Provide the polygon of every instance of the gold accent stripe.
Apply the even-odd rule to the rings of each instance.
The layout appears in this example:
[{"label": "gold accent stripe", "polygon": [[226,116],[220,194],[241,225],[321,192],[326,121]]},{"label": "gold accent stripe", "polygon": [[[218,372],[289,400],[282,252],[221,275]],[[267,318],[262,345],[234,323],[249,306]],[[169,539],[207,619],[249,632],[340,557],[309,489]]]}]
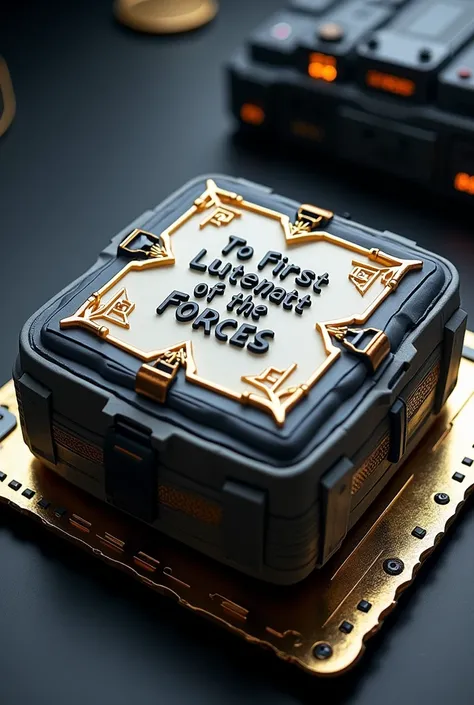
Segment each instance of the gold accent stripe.
[{"label": "gold accent stripe", "polygon": [[201,522],[216,526],[220,524],[222,520],[222,508],[216,503],[208,500],[192,492],[176,488],[169,485],[159,485],[158,495],[159,497],[159,503],[175,510],[180,511],[189,516]]},{"label": "gold accent stripe", "polygon": [[365,461],[358,471],[354,475],[352,481],[352,488],[351,492],[353,496],[359,491],[364,483],[379,466],[387,458],[390,446],[390,436],[388,433],[381,441],[372,453]]},{"label": "gold accent stripe", "polygon": [[103,463],[103,450],[99,447],[84,440],[79,437],[64,430],[53,424],[53,439],[57,445],[78,455],[91,462],[102,465]]},{"label": "gold accent stripe", "polygon": [[440,373],[440,362],[437,362],[422,380],[418,386],[409,397],[407,401],[407,419],[410,420],[418,410],[436,386],[437,385]]},{"label": "gold accent stripe", "polygon": [[[412,392],[407,401],[407,411],[408,433],[409,435],[414,429],[415,416],[425,402],[429,399],[436,387],[439,378],[440,370],[440,362],[438,361],[422,380],[416,389]],[[352,495],[355,495],[361,488],[364,483],[383,461],[387,459],[390,446],[390,434],[387,434],[368,458],[354,475],[352,482]],[[418,417],[415,421],[419,422]]]},{"label": "gold accent stripe", "polygon": [[407,434],[408,440],[416,432],[422,423],[433,409],[436,396],[436,387],[432,391],[424,401],[414,415],[412,416],[407,425]]}]

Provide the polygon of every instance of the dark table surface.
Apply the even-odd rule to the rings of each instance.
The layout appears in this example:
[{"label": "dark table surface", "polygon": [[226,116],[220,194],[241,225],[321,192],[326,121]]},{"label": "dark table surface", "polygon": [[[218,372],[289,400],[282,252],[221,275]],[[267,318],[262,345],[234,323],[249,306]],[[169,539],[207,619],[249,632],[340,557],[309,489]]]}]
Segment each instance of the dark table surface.
[{"label": "dark table surface", "polygon": [[[327,160],[298,161],[287,152],[250,149],[233,139],[222,90],[222,64],[251,28],[280,5],[273,0],[222,0],[219,18],[208,28],[182,37],[156,38],[140,36],[119,27],[112,19],[111,0],[19,0],[0,10],[0,51],[9,63],[18,100],[18,114],[10,131],[0,142],[0,311],[1,315],[0,382],[8,380],[21,324],[38,306],[83,272],[112,235],[191,177],[209,171],[228,173],[265,183],[298,200],[353,213],[353,217],[369,225],[402,233],[454,260],[461,273],[465,309],[474,315],[474,237],[470,212],[385,177],[375,177]],[[474,507],[466,509],[381,631],[369,644],[366,656],[355,670],[338,680],[315,680],[183,611],[95,562],[8,512],[0,512],[0,703],[33,705],[61,702],[78,704],[175,703],[231,704],[245,702],[277,705],[324,702],[364,705],[473,703],[472,638],[474,631]]]}]

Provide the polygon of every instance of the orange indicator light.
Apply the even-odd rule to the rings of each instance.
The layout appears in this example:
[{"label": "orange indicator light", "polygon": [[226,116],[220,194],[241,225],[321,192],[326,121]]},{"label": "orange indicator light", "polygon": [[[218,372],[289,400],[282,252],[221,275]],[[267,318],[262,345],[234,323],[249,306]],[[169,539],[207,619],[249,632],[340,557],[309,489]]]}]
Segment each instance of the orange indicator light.
[{"label": "orange indicator light", "polygon": [[308,75],[315,79],[320,79],[328,82],[332,82],[336,79],[338,74],[336,58],[335,57],[319,53],[311,53],[310,56],[308,68]]},{"label": "orange indicator light", "polygon": [[469,173],[459,172],[455,177],[454,184],[454,188],[458,191],[469,194],[474,196],[474,176],[467,174]]},{"label": "orange indicator light", "polygon": [[243,122],[256,126],[260,126],[264,122],[265,118],[265,113],[263,109],[259,106],[255,104],[251,103],[246,103],[241,106],[240,112],[240,116]]},{"label": "orange indicator light", "polygon": [[409,79],[400,77],[374,70],[369,70],[366,75],[366,82],[368,86],[404,97],[410,97],[415,93],[416,87],[415,82]]}]

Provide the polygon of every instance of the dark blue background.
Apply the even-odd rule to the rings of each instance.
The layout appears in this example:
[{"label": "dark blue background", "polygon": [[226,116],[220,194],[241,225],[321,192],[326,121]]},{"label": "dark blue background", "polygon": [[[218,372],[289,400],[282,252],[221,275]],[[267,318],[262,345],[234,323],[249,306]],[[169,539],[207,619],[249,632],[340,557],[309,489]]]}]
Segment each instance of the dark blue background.
[{"label": "dark blue background", "polygon": [[[250,29],[281,5],[273,0],[222,0],[219,18],[207,29],[178,38],[141,37],[114,24],[109,0],[18,0],[0,5],[0,50],[10,66],[18,102],[18,114],[10,131],[0,142],[0,267],[2,331],[0,349],[0,382],[9,379],[21,324],[39,306],[84,271],[94,261],[105,240],[193,176],[209,171],[229,173],[271,185],[278,193],[343,212],[368,225],[401,233],[453,260],[461,270],[465,308],[474,315],[474,264],[473,214],[385,177],[372,176],[328,159],[302,162],[279,147],[263,155],[230,139],[232,123],[227,117],[222,88],[222,64]],[[46,535],[41,529],[3,510],[0,514],[0,701],[3,705],[66,702],[70,705],[176,703],[286,705],[300,702],[363,705],[472,703],[472,635],[474,631],[474,509],[468,507],[378,635],[369,642],[367,655],[353,672],[338,680],[315,681],[160,598]]]}]

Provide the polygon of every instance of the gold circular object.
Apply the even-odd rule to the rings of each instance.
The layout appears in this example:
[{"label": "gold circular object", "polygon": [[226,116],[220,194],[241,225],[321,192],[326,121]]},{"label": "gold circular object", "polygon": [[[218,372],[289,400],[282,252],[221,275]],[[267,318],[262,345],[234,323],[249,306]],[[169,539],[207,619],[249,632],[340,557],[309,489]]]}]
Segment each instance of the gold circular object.
[{"label": "gold circular object", "polygon": [[143,32],[155,34],[167,34],[190,31],[199,27],[211,21],[218,12],[217,0],[115,0],[115,13],[118,20],[132,29]]},{"label": "gold circular object", "polygon": [[[14,118],[16,110],[16,105],[15,96],[10,76],[7,65],[3,58],[0,55],[0,137],[4,134],[10,126]],[[1,106],[3,102],[3,110]]]},{"label": "gold circular object", "polygon": [[319,29],[319,36],[321,40],[328,41],[338,41],[342,39],[344,35],[344,31],[343,27],[339,24],[334,22],[328,22],[321,25]]}]

